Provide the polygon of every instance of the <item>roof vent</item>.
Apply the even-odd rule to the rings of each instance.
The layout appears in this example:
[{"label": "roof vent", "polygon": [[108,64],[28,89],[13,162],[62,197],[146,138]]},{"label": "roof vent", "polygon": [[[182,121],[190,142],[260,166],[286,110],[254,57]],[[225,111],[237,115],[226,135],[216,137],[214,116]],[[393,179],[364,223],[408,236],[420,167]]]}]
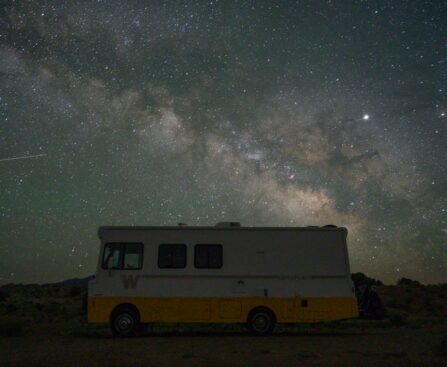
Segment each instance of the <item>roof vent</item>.
[{"label": "roof vent", "polygon": [[219,222],[214,226],[219,227],[241,227],[241,226],[240,222]]}]

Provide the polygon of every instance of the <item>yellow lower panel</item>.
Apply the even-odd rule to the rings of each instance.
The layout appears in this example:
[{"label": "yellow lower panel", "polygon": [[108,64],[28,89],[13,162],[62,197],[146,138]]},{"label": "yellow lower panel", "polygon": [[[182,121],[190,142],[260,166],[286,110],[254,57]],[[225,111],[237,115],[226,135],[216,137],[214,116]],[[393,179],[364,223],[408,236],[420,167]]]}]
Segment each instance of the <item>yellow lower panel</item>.
[{"label": "yellow lower panel", "polygon": [[88,304],[88,321],[100,323],[110,321],[111,314],[115,307],[125,303],[134,305],[140,311],[141,322],[187,322],[228,323],[245,322],[249,313],[253,308],[262,306],[267,307],[275,313],[277,321],[281,323],[304,322],[316,322],[358,317],[357,299],[353,298],[306,298],[308,304],[299,298],[174,298],[123,297],[89,297]]}]

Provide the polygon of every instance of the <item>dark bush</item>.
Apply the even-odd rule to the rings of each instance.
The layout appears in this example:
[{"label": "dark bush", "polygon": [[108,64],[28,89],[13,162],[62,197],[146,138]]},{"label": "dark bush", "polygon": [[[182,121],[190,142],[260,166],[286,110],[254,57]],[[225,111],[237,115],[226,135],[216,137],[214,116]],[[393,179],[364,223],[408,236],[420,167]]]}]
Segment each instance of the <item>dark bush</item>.
[{"label": "dark bush", "polygon": [[360,287],[362,285],[376,286],[380,286],[384,284],[379,280],[372,278],[369,277],[363,273],[359,272],[351,274],[351,278],[356,288]]},{"label": "dark bush", "polygon": [[438,355],[443,356],[447,356],[447,335],[444,335],[440,342],[436,345],[435,349],[435,353]]},{"label": "dark bush", "polygon": [[403,277],[404,278],[400,278],[397,282],[397,285],[402,286],[407,286],[409,285],[418,286],[422,285],[418,281]]},{"label": "dark bush", "polygon": [[78,286],[72,286],[70,289],[69,293],[70,297],[79,297],[81,294],[81,288]]},{"label": "dark bush", "polygon": [[404,310],[409,311],[411,310],[412,306],[414,300],[412,296],[409,296],[405,297],[404,301],[401,306]]},{"label": "dark bush", "polygon": [[14,337],[19,336],[22,334],[23,330],[22,323],[18,321],[14,320],[3,320],[5,321],[0,321],[0,336],[7,337]]},{"label": "dark bush", "polygon": [[10,297],[10,292],[6,290],[2,289],[0,289],[0,303],[5,301],[6,299]]},{"label": "dark bush", "polygon": [[35,298],[39,298],[43,296],[44,294],[44,292],[41,286],[35,285],[31,285],[28,291],[28,295],[31,297]]},{"label": "dark bush", "polygon": [[16,311],[17,311],[17,306],[16,306],[13,304],[8,304],[6,307],[7,314],[8,313],[12,313]]},{"label": "dark bush", "polygon": [[423,310],[428,314],[432,315],[436,314],[436,308],[431,299],[425,299],[424,302]]},{"label": "dark bush", "polygon": [[406,324],[407,320],[407,315],[403,313],[392,313],[389,317],[391,324],[395,326],[401,326]]},{"label": "dark bush", "polygon": [[51,297],[58,297],[60,296],[59,292],[60,290],[60,286],[56,285],[51,285],[46,287],[45,288],[45,292],[46,296]]},{"label": "dark bush", "polygon": [[88,295],[86,294],[85,293],[82,297],[82,302],[81,311],[82,315],[87,315],[88,309]]},{"label": "dark bush", "polygon": [[10,293],[6,290],[2,289],[0,289],[0,302],[4,302],[6,299],[10,297]]},{"label": "dark bush", "polygon": [[385,304],[387,308],[399,308],[401,307],[401,303],[397,300],[393,298],[388,300],[387,300]]}]

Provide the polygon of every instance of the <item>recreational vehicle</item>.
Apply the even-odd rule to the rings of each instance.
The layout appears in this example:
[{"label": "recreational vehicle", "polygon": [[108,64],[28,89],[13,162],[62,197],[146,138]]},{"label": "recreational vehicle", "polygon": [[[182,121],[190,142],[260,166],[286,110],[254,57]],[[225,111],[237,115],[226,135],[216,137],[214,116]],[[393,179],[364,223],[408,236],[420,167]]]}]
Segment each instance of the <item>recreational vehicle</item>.
[{"label": "recreational vehicle", "polygon": [[358,317],[357,302],[351,280],[347,247],[347,229],[333,226],[317,227],[243,227],[236,223],[220,223],[213,227],[174,226],[156,227],[126,227],[118,226],[100,227],[98,232],[101,244],[95,279],[89,283],[88,300],[88,321],[95,323],[110,323],[114,333],[120,336],[134,335],[145,323],[245,323],[254,334],[270,334],[276,323],[318,322]]}]

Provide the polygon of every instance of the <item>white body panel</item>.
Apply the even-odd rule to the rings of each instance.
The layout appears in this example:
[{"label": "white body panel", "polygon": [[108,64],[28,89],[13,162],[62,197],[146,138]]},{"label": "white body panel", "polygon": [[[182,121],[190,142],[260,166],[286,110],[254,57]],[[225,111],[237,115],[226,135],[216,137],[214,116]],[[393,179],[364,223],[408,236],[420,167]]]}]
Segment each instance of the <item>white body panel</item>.
[{"label": "white body panel", "polygon": [[[99,230],[101,241],[101,248],[95,280],[89,284],[89,296],[138,297],[354,297],[350,273],[346,241],[346,228],[252,228],[248,227],[230,228],[205,227],[104,227]],[[142,270],[109,270],[101,268],[104,243],[144,243],[143,264]],[[187,248],[187,263],[185,269],[158,269],[158,248],[159,244],[185,244]],[[195,269],[194,264],[194,248],[195,244],[221,244],[223,248],[223,266],[219,269]]]}]

